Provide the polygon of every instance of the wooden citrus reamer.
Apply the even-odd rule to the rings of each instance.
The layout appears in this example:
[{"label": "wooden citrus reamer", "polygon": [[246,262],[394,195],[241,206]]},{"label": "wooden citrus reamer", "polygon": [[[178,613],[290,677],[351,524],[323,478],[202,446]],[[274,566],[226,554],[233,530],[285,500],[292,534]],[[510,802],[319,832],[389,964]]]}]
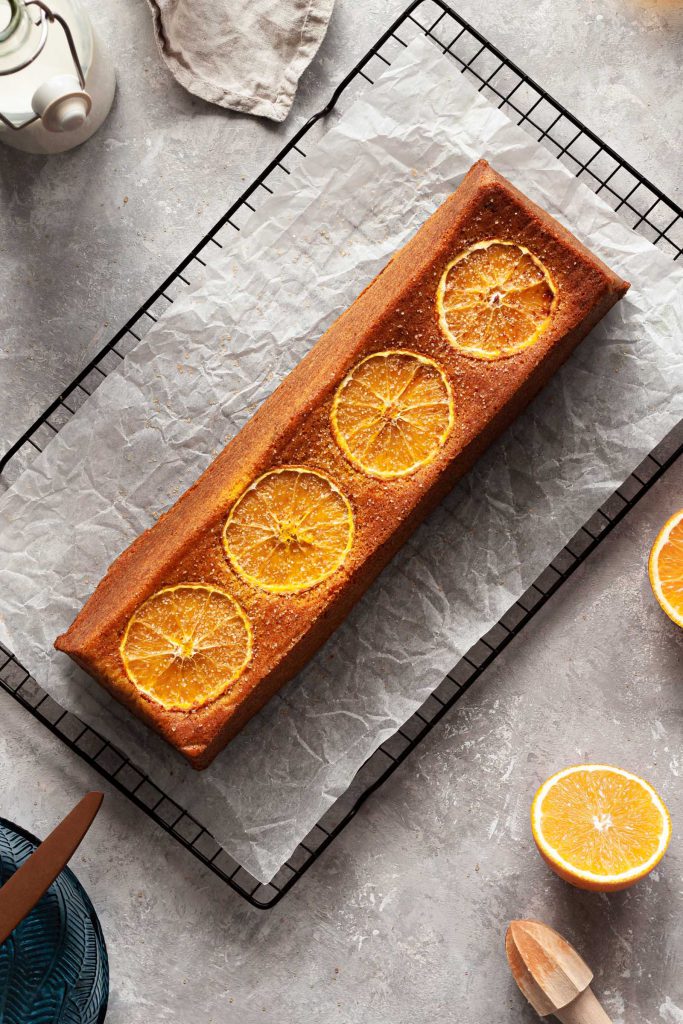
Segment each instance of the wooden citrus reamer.
[{"label": "wooden citrus reamer", "polygon": [[594,974],[573,947],[552,928],[533,920],[516,920],[509,925],[505,941],[506,952],[512,973],[521,991],[542,1018],[553,1014],[564,1024],[611,1024],[610,1019],[589,987]]}]

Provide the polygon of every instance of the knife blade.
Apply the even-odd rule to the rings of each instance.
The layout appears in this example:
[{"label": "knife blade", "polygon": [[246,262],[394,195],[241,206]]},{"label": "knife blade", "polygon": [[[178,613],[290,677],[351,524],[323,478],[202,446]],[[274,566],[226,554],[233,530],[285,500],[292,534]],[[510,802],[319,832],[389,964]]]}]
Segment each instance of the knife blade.
[{"label": "knife blade", "polygon": [[74,854],[91,825],[102,803],[103,792],[90,792],[84,797],[37,848],[0,889],[0,946],[6,940],[14,929],[31,911]]}]

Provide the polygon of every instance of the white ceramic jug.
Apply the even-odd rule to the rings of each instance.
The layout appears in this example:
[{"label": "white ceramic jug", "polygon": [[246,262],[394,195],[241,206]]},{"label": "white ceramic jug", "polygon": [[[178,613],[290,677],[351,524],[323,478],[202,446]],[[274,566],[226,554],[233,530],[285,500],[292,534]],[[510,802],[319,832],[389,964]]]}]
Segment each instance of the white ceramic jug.
[{"label": "white ceramic jug", "polygon": [[0,0],[0,142],[28,152],[48,154],[62,152],[82,143],[99,128],[110,110],[115,90],[114,69],[78,0],[22,0]]}]

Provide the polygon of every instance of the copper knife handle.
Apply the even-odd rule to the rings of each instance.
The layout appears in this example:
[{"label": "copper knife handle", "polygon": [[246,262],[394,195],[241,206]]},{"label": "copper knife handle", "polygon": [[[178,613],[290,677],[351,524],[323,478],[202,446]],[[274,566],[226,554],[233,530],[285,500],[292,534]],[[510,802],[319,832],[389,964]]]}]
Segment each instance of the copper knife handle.
[{"label": "copper knife handle", "polygon": [[35,850],[0,889],[0,945],[6,940],[14,929],[31,911],[74,854],[91,825],[102,803],[103,792],[91,792],[86,795]]}]

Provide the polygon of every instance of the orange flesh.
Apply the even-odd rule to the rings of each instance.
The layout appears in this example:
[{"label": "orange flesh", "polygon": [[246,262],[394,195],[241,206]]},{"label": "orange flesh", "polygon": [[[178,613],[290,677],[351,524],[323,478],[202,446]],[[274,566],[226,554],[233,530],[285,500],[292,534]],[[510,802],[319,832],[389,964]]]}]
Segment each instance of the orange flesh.
[{"label": "orange flesh", "polygon": [[678,522],[673,526],[666,541],[659,551],[656,561],[656,569],[661,595],[668,607],[679,620],[683,620],[683,514]]},{"label": "orange flesh", "polygon": [[233,507],[224,530],[224,547],[228,558],[235,571],[253,585],[275,593],[291,593],[306,589],[324,580],[342,565],[351,546],[354,531],[351,505],[328,477],[318,472],[296,467],[287,467],[266,474],[252,484]]},{"label": "orange flesh", "polygon": [[453,407],[450,387],[445,376],[436,363],[407,351],[395,350],[373,354],[355,366],[339,387],[333,404],[331,419],[334,436],[349,461],[367,475],[388,479],[406,476],[433,460],[453,427]]},{"label": "orange flesh", "polygon": [[605,876],[620,874],[647,862],[657,850],[662,832],[662,815],[645,789],[639,783],[619,775],[605,772],[579,771],[560,780],[546,794],[542,807],[541,828],[544,839],[572,868]]},{"label": "orange flesh", "polygon": [[538,259],[522,247],[495,240],[473,246],[451,263],[442,277],[437,302],[442,330],[454,346],[466,354],[489,360],[507,357],[516,354],[534,343],[548,324],[555,302],[556,291],[550,276]]},{"label": "orange flesh", "polygon": [[251,656],[251,630],[246,616],[236,601],[218,588],[195,584],[167,588],[156,593],[141,605],[129,622],[121,644],[121,654],[128,677],[144,694],[169,709],[186,710],[199,707],[222,694],[242,673]]}]

